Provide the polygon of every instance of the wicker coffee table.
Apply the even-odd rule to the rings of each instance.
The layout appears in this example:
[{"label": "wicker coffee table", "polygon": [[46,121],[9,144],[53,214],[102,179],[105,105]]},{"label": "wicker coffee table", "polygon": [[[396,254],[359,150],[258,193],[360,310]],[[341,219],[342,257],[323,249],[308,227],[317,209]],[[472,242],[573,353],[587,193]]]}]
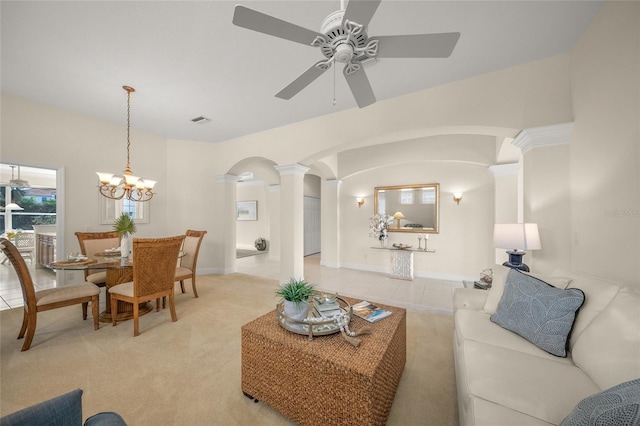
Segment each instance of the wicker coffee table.
[{"label": "wicker coffee table", "polygon": [[[406,361],[406,309],[376,304],[394,313],[373,325],[355,316],[351,323],[351,329],[357,331],[367,327],[372,330],[372,334],[357,337],[361,340],[360,346],[356,347],[347,342],[340,333],[315,337],[310,342],[306,336],[290,332],[279,326],[275,310],[242,326],[242,390],[245,394],[270,406],[298,424],[305,425],[349,424],[384,425],[389,414]],[[350,304],[359,301],[349,299]]]}]

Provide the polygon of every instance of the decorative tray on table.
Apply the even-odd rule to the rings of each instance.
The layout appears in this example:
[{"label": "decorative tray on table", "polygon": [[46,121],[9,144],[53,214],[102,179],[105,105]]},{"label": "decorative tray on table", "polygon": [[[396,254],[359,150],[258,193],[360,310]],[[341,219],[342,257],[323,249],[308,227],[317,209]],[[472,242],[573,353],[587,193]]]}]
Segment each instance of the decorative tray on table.
[{"label": "decorative tray on table", "polygon": [[276,309],[277,318],[280,325],[291,332],[308,336],[310,341],[315,336],[327,335],[340,332],[340,325],[344,325],[350,322],[352,315],[352,308],[349,302],[342,298],[336,295],[335,300],[339,307],[340,312],[335,316],[328,317],[322,315],[321,310],[320,294],[314,293],[313,297],[315,301],[320,303],[320,305],[314,302],[309,304],[309,312],[307,318],[300,321],[291,318],[284,314],[284,302],[278,303]]},{"label": "decorative tray on table", "polygon": [[393,248],[405,250],[405,249],[409,249],[413,246],[406,244],[396,243],[391,246],[395,247]]}]

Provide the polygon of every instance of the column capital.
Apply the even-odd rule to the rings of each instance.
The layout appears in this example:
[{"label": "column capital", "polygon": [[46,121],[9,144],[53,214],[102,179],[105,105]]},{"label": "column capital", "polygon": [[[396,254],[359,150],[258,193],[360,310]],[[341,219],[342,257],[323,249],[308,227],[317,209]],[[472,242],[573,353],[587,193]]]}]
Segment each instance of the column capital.
[{"label": "column capital", "polygon": [[572,122],[562,124],[524,129],[518,134],[512,143],[516,147],[520,148],[523,154],[536,147],[563,144],[569,143],[572,129],[574,123]]},{"label": "column capital", "polygon": [[338,188],[342,182],[342,180],[336,179],[332,179],[330,180],[325,180],[325,182],[324,183],[327,188]]},{"label": "column capital", "polygon": [[283,165],[273,166],[279,172],[280,176],[303,176],[310,170],[309,167],[304,166],[299,164],[291,164],[287,165]]},{"label": "column capital", "polygon": [[216,175],[215,177],[216,183],[222,184],[233,183],[237,183],[239,179],[238,176],[229,174],[224,174],[220,175]]}]

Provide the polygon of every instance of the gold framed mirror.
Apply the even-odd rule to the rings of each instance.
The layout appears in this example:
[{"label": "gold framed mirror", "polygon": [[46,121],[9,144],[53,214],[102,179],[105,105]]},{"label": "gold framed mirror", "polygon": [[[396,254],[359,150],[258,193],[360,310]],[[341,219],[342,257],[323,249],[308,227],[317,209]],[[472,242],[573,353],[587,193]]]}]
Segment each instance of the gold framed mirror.
[{"label": "gold framed mirror", "polygon": [[374,214],[385,214],[394,217],[394,222],[388,227],[388,232],[428,233],[435,234],[439,233],[439,202],[440,194],[438,182],[429,184],[403,185],[394,186],[376,187],[374,191]]}]

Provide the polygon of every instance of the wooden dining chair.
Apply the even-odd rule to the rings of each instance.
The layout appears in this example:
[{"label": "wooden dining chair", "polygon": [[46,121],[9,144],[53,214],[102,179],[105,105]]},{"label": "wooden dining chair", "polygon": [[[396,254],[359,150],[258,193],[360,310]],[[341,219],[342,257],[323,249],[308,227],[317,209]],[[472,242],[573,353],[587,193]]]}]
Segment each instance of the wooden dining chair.
[{"label": "wooden dining chair", "polygon": [[192,288],[196,299],[198,296],[196,285],[196,268],[199,251],[203,238],[207,231],[203,231],[187,230],[185,234],[185,239],[183,245],[184,256],[180,260],[180,265],[176,270],[175,281],[179,281],[182,293],[185,293],[184,280],[191,279]]},{"label": "wooden dining chair", "polygon": [[[108,232],[76,232],[75,235],[77,236],[81,252],[82,255],[92,258],[97,253],[101,253],[108,249],[118,247],[120,246],[120,234],[116,231],[110,231]],[[85,280],[94,284],[100,287],[104,287],[106,284],[106,270],[93,269],[95,270],[84,270]]]},{"label": "wooden dining chair", "polygon": [[30,347],[35,333],[38,313],[44,311],[76,304],[82,304],[83,321],[87,318],[88,303],[91,302],[94,330],[99,330],[99,297],[100,289],[95,285],[87,282],[76,285],[68,285],[37,291],[35,290],[31,275],[23,258],[15,246],[8,240],[0,237],[0,249],[11,262],[15,270],[21,285],[24,301],[23,320],[18,339],[25,338],[21,351],[27,351]]},{"label": "wooden dining chair", "polygon": [[172,322],[178,321],[175,309],[174,280],[180,248],[185,238],[183,235],[173,237],[150,239],[137,238],[133,240],[133,281],[116,285],[108,289],[111,299],[111,314],[113,327],[117,324],[118,305],[117,301],[119,300],[133,304],[134,337],[139,335],[139,303],[156,300],[156,310],[159,311],[159,299],[168,296],[169,300]]}]

